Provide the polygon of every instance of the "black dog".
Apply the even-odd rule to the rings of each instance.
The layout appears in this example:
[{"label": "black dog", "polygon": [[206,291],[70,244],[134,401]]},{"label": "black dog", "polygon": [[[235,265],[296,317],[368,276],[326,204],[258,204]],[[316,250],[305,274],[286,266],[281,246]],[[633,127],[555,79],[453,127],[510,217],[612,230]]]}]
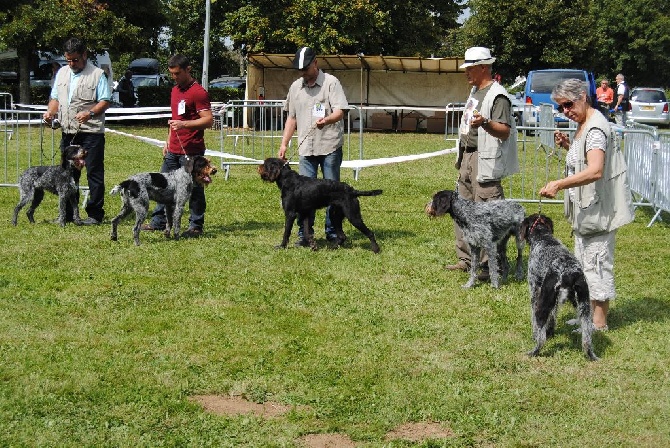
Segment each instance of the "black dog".
[{"label": "black dog", "polygon": [[33,201],[26,213],[29,222],[34,223],[34,212],[44,198],[44,190],[59,196],[59,212],[57,222],[64,227],[66,223],[66,206],[68,201],[72,207],[74,223],[78,225],[81,223],[78,204],[78,186],[73,177],[74,170],[81,170],[85,165],[86,150],[78,145],[70,145],[61,153],[61,166],[37,166],[29,168],[21,174],[19,181],[20,199],[14,210],[12,222],[16,227],[19,212],[28,202]]},{"label": "black dog", "polygon": [[436,193],[431,201],[426,205],[425,212],[432,217],[437,217],[450,214],[463,233],[464,239],[470,246],[471,257],[470,278],[464,287],[469,288],[475,284],[476,274],[480,259],[480,252],[483,247],[489,257],[489,270],[491,277],[491,283],[496,289],[499,285],[499,265],[502,265],[502,281],[506,280],[509,268],[509,264],[506,254],[506,248],[508,240],[511,235],[515,236],[518,253],[516,263],[516,279],[523,279],[522,253],[524,244],[519,233],[522,222],[525,216],[525,211],[521,205],[513,201],[499,200],[484,202],[475,202],[460,198],[456,191],[445,190]]},{"label": "black dog", "polygon": [[330,206],[330,219],[336,230],[338,247],[342,245],[346,239],[342,227],[343,217],[347,218],[350,223],[370,239],[372,252],[378,253],[380,249],[373,233],[363,222],[360,209],[359,196],[375,196],[381,194],[383,190],[360,191],[343,182],[323,179],[315,179],[300,175],[291,169],[287,161],[279,158],[267,158],[262,165],[258,165],[258,172],[263,180],[269,182],[275,182],[281,191],[282,205],[285,215],[285,227],[283,239],[279,247],[286,248],[291,231],[298,214],[304,217],[302,228],[312,250],[318,249],[313,235],[309,233],[309,216],[314,210]]},{"label": "black dog", "polygon": [[135,210],[136,220],[133,230],[135,244],[140,245],[139,237],[141,225],[144,221],[149,211],[149,201],[153,200],[165,205],[167,222],[165,232],[165,236],[169,238],[174,227],[174,237],[177,241],[180,236],[180,225],[184,207],[190,198],[194,182],[206,187],[212,180],[211,176],[216,174],[217,170],[208,159],[202,156],[191,156],[185,166],[173,171],[165,173],[139,173],[122,182],[111,190],[112,195],[120,193],[122,198],[122,208],[118,215],[112,220],[111,240],[117,241],[117,228],[119,221]]},{"label": "black dog", "polygon": [[572,253],[558,240],[553,235],[553,222],[548,216],[534,214],[523,220],[521,235],[530,244],[530,252],[528,264],[528,281],[531,298],[531,311],[533,336],[537,346],[529,352],[529,356],[537,356],[547,338],[554,334],[556,317],[559,306],[568,300],[575,306],[581,327],[582,341],[582,348],[586,357],[593,361],[598,359],[594,353],[591,339],[593,327],[588,285],[582,267]]}]

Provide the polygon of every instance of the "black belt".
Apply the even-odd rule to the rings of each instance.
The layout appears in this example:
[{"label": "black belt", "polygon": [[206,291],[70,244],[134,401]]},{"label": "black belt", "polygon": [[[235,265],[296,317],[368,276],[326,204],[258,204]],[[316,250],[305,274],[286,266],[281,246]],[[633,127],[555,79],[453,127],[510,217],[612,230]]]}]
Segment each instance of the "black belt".
[{"label": "black belt", "polygon": [[477,151],[477,147],[473,147],[463,146],[460,148],[466,153],[472,153]]}]

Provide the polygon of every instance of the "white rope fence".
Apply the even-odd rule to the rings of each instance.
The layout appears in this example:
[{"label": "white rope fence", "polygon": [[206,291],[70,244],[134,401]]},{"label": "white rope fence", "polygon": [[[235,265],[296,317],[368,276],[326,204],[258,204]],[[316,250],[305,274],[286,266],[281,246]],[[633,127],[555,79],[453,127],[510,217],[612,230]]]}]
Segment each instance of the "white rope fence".
[{"label": "white rope fence", "polygon": [[[353,169],[355,173],[356,180],[361,169],[369,167],[385,165],[412,161],[450,154],[458,152],[456,148],[450,148],[428,153],[371,159],[366,160],[362,159],[348,160],[342,162],[341,167]],[[251,164],[262,164],[262,160],[255,159],[215,150],[206,149],[205,155],[244,162]],[[116,130],[110,128],[106,128],[106,132],[115,134],[135,139],[162,148],[166,141],[136,135]],[[227,174],[229,167],[222,159],[221,164],[222,168],[225,169]]]}]

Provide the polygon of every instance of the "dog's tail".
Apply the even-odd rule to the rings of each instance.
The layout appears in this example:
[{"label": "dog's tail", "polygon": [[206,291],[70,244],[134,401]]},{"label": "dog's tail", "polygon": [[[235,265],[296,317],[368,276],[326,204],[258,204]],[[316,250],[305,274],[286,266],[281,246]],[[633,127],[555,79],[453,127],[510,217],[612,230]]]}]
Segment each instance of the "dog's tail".
[{"label": "dog's tail", "polygon": [[114,195],[119,194],[123,191],[126,191],[132,197],[137,197],[139,193],[139,187],[136,181],[128,179],[117,185],[110,191],[110,195]]},{"label": "dog's tail", "polygon": [[363,196],[376,196],[382,194],[383,190],[379,189],[375,190],[354,190],[354,193],[356,197]]}]

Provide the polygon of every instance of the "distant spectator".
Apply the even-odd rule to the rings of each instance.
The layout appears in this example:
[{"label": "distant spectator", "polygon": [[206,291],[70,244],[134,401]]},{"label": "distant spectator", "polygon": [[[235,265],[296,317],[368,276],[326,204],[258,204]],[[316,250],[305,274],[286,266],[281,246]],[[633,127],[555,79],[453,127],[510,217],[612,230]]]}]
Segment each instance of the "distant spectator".
[{"label": "distant spectator", "polygon": [[617,100],[614,109],[616,125],[625,126],[627,118],[627,112],[630,106],[629,99],[630,95],[630,91],[628,86],[624,79],[624,75],[620,73],[616,76],[617,88]]},{"label": "distant spectator", "polygon": [[604,78],[600,82],[600,86],[596,90],[597,100],[602,109],[603,108],[609,109],[613,106],[614,98],[614,93],[613,89],[609,85],[609,81]]},{"label": "distant spectator", "polygon": [[122,104],[124,108],[127,107],[134,107],[136,99],[135,96],[134,85],[132,81],[132,72],[129,70],[127,70],[124,75],[119,82],[116,90],[119,94],[119,100]]}]

